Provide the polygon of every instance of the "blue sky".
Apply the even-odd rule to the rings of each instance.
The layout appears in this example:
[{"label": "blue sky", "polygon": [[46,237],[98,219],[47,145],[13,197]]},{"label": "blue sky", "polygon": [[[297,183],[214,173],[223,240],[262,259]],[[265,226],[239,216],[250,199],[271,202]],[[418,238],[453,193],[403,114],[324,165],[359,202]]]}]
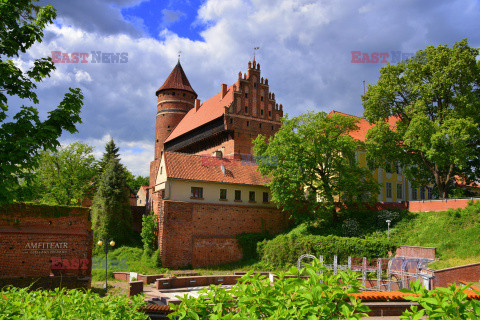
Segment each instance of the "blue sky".
[{"label": "blue sky", "polygon": [[153,37],[159,40],[165,40],[161,35],[161,32],[165,27],[180,36],[193,40],[202,40],[200,32],[204,30],[204,25],[197,22],[197,12],[202,2],[193,0],[189,1],[182,0],[162,1],[148,0],[131,7],[126,7],[121,9],[122,16],[127,20],[134,22],[141,18],[142,23],[140,26],[148,36]]},{"label": "blue sky", "polygon": [[95,146],[97,157],[101,154],[108,139],[112,136],[119,145],[123,163],[136,174],[147,175],[153,154],[156,106],[155,92],[163,83],[177,61],[178,51],[182,51],[181,62],[193,88],[203,102],[218,92],[222,83],[231,84],[237,80],[239,70],[246,73],[248,61],[252,59],[253,47],[260,46],[256,60],[261,64],[262,76],[269,78],[270,90],[275,93],[277,102],[283,104],[285,113],[295,115],[310,110],[327,112],[336,110],[360,116],[364,113],[360,97],[363,92],[363,80],[368,85],[376,82],[380,69],[386,63],[352,63],[352,50],[372,58],[377,55],[389,53],[388,61],[393,62],[393,54],[411,54],[430,45],[451,45],[466,37],[472,47],[480,47],[480,5],[478,0],[406,0],[398,1],[376,0],[205,0],[201,1],[185,0],[158,1],[152,0],[84,0],[80,1],[42,0],[40,4],[52,4],[58,11],[55,23],[47,27],[43,41],[14,62],[27,69],[33,59],[52,55],[52,50],[64,53],[101,51],[110,54],[126,54],[128,60],[124,63],[91,63],[91,56],[88,63],[59,63],[55,72],[38,87],[40,114],[44,116],[59,102],[69,87],[80,87],[85,97],[81,123],[78,134],[62,136],[64,144],[80,140]]}]

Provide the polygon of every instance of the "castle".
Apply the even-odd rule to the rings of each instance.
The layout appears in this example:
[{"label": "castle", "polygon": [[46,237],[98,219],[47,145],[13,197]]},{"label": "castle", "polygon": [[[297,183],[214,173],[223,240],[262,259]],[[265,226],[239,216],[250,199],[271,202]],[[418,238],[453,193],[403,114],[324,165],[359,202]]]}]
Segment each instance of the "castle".
[{"label": "castle", "polygon": [[163,267],[201,266],[231,262],[241,259],[242,255],[235,236],[245,232],[281,232],[288,224],[288,217],[271,203],[268,188],[264,186],[267,181],[257,170],[256,164],[252,160],[252,140],[261,134],[267,137],[272,136],[280,127],[283,114],[283,106],[276,103],[275,96],[269,89],[268,79],[261,77],[260,65],[254,60],[248,63],[248,73],[239,73],[237,82],[229,86],[222,84],[219,93],[201,104],[180,63],[176,65],[162,86],[156,91],[157,105],[154,158],[150,166],[149,204],[158,218],[158,240]]}]

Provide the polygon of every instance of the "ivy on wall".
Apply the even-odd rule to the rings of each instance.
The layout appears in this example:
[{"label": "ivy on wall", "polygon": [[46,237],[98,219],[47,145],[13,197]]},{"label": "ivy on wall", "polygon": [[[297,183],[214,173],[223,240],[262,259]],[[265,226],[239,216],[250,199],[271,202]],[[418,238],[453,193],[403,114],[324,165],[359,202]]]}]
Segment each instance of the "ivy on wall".
[{"label": "ivy on wall", "polygon": [[[50,218],[55,217],[63,217],[75,215],[90,215],[90,210],[89,208],[74,206],[62,206],[41,204],[29,203],[14,203],[10,204],[5,204],[0,206],[0,216],[5,216],[0,219],[7,221],[11,220],[18,225],[18,217],[25,217],[30,216]],[[15,215],[14,219],[10,218]]]}]

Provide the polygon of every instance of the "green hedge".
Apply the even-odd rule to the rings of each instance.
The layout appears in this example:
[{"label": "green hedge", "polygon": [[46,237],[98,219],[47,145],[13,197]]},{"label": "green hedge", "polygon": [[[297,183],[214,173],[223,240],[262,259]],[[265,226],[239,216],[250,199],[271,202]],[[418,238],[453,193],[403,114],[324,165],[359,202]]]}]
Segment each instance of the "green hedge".
[{"label": "green hedge", "polygon": [[7,217],[14,215],[23,217],[26,216],[39,216],[48,218],[49,217],[63,217],[71,215],[90,215],[90,209],[88,208],[76,206],[67,206],[53,205],[30,203],[24,203],[20,202],[18,203],[4,204],[0,205],[0,214]]},{"label": "green hedge", "polygon": [[339,263],[346,264],[348,256],[374,258],[387,257],[389,251],[395,252],[396,246],[387,240],[371,240],[333,236],[300,235],[290,234],[286,234],[278,236],[271,240],[266,240],[258,243],[257,250],[261,261],[272,266],[278,267],[282,267],[296,264],[298,258],[303,254],[311,254],[318,257],[323,254],[325,263],[333,263],[333,256],[337,254]]},{"label": "green hedge", "polygon": [[271,239],[272,237],[267,231],[262,233],[242,233],[236,236],[239,245],[242,251],[244,260],[254,259],[258,259],[257,248],[257,244],[262,241]]}]

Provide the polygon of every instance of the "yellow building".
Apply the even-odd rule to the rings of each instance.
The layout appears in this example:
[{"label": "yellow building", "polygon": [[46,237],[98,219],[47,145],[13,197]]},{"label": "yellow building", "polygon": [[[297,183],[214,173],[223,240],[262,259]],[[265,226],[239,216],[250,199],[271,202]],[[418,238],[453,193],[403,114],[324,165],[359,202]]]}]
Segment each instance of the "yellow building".
[{"label": "yellow building", "polygon": [[[380,186],[378,197],[378,202],[394,202],[411,201],[429,199],[433,199],[433,189],[430,185],[429,187],[412,188],[412,184],[408,181],[403,173],[403,169],[399,166],[391,163],[386,169],[378,168],[372,173],[375,179]],[[368,121],[362,118],[336,111],[331,111],[330,114],[341,114],[347,116],[358,118],[357,126],[360,128],[358,130],[350,133],[351,136],[356,139],[364,142],[367,132],[372,126]],[[367,167],[366,153],[363,149],[356,152],[356,159],[361,167]],[[391,125],[395,125],[395,119],[391,118],[389,121]]]}]

